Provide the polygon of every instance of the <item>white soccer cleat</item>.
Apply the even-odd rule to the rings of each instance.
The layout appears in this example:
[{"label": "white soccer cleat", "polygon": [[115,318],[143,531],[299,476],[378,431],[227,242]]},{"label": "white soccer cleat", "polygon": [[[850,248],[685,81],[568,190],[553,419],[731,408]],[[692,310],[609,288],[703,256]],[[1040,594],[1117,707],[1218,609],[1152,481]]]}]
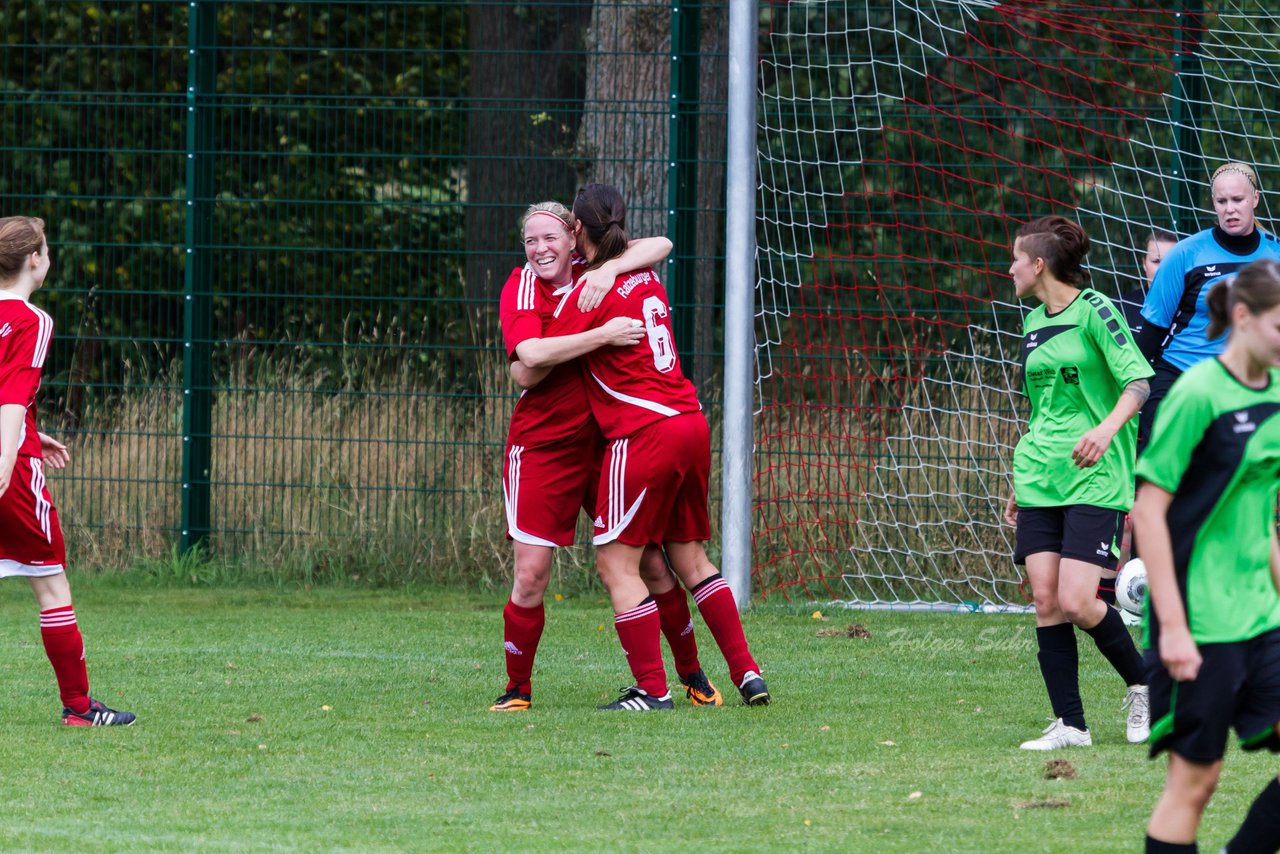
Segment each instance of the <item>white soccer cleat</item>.
[{"label": "white soccer cleat", "polygon": [[1126,725],[1126,738],[1129,743],[1143,743],[1147,741],[1150,733],[1150,717],[1148,687],[1139,685],[1129,687],[1122,709],[1128,709]]},{"label": "white soccer cleat", "polygon": [[1026,750],[1048,751],[1066,747],[1085,746],[1092,746],[1092,740],[1090,732],[1065,725],[1061,718],[1057,718],[1044,730],[1041,737],[1022,743],[1019,748]]}]

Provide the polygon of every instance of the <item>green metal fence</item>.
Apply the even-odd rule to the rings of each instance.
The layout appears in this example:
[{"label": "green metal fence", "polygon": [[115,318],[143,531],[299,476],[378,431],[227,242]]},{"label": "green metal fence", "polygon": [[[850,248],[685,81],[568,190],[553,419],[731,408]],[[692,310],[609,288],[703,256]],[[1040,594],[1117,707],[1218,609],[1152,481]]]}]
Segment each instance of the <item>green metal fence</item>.
[{"label": "green metal fence", "polygon": [[482,573],[504,561],[500,452],[515,394],[497,341],[496,296],[510,269],[523,263],[515,222],[528,202],[569,198],[583,180],[615,182],[629,199],[632,234],[669,234],[678,246],[667,271],[688,368],[714,408],[723,212],[724,4],[567,2],[132,1],[5,4],[0,10],[0,140],[2,213],[41,215],[48,222],[55,269],[37,302],[53,313],[57,331],[40,402],[42,425],[70,438],[74,463],[53,484],[74,564],[121,565],[201,543],[236,559],[399,578],[450,570]]}]

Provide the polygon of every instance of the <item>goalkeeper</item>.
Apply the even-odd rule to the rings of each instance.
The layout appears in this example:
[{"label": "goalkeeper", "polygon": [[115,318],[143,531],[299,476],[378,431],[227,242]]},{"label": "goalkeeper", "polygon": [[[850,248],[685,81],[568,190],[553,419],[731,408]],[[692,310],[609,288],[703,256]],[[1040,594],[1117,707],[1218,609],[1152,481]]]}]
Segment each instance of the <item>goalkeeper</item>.
[{"label": "goalkeeper", "polygon": [[[1280,751],[1280,555],[1275,526],[1280,469],[1280,263],[1266,259],[1249,265],[1230,281],[1214,284],[1207,296],[1210,340],[1232,329],[1224,354],[1189,368],[1170,391],[1137,472],[1142,482],[1132,514],[1135,532],[1143,552],[1149,580],[1146,651],[1153,715],[1150,755],[1169,750],[1165,788],[1148,822],[1146,852],[1194,852],[1199,820],[1218,782],[1229,731],[1234,726],[1243,749]],[[1280,784],[1273,778],[1259,794],[1235,836],[1223,852],[1274,852],[1280,848]]]},{"label": "goalkeeper", "polygon": [[1090,244],[1081,226],[1058,215],[1030,221],[1017,230],[1010,272],[1018,298],[1035,298],[1042,303],[1025,320],[1022,350],[1024,390],[1030,401],[1030,419],[1014,454],[1014,490],[1007,501],[1005,520],[1016,527],[1015,563],[1025,566],[1032,587],[1037,625],[1038,661],[1056,719],[1039,737],[1021,744],[1022,749],[1043,750],[1092,744],[1079,689],[1076,625],[1085,631],[1127,684],[1127,739],[1136,743],[1147,737],[1147,692],[1141,658],[1118,612],[1096,596],[1101,569],[1115,567],[1122,522],[1133,501],[1135,428],[1132,420],[1147,397],[1152,370],[1135,345],[1123,317],[1109,299],[1085,285],[1089,275],[1081,266]]},{"label": "goalkeeper", "polygon": [[1204,359],[1221,353],[1226,337],[1210,335],[1207,302],[1208,289],[1218,280],[1228,280],[1247,264],[1263,258],[1280,259],[1280,240],[1259,228],[1254,216],[1261,200],[1258,179],[1254,169],[1244,163],[1228,162],[1216,168],[1211,179],[1212,203],[1217,216],[1217,224],[1179,241],[1159,265],[1142,308],[1143,327],[1135,340],[1155,369],[1150,396],[1139,417],[1138,446],[1139,454],[1148,442],[1158,407],[1174,381],[1184,371]]}]

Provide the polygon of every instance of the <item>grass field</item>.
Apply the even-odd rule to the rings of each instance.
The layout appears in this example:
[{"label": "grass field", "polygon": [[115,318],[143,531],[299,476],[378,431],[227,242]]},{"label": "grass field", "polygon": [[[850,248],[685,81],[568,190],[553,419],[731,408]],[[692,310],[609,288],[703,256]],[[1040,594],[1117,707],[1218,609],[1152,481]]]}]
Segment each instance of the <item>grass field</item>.
[{"label": "grass field", "polygon": [[[354,851],[607,850],[936,851],[1139,851],[1145,820],[1162,781],[1163,765],[1123,741],[1122,686],[1093,649],[1082,642],[1085,699],[1096,746],[1045,756],[1016,749],[1047,723],[1048,707],[1036,670],[1030,617],[864,613],[822,607],[826,621],[813,619],[814,607],[758,607],[746,616],[746,628],[777,702],[766,708],[693,709],[681,697],[673,714],[604,714],[592,709],[629,681],[603,597],[550,602],[531,713],[499,715],[485,710],[504,685],[500,647],[502,597],[432,591],[280,590],[132,588],[110,581],[75,578],[95,694],[140,716],[134,728],[85,730],[60,727],[51,671],[42,653],[31,596],[20,579],[0,585],[1,684],[0,849],[146,851],[339,850]],[[1201,836],[1203,851],[1222,845],[1277,762],[1233,749]],[[714,682],[730,690],[722,659],[702,629],[703,661]],[[1068,759],[1075,779],[1046,779],[1046,760]],[[839,631],[854,622],[872,636],[856,640]]]}]

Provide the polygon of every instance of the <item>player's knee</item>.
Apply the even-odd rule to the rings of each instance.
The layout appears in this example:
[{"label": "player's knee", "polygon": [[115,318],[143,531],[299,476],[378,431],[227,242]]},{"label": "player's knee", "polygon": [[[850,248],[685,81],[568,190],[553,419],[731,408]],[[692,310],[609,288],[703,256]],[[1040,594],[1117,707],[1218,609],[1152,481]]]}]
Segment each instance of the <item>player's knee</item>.
[{"label": "player's knee", "polygon": [[1062,611],[1057,594],[1051,590],[1035,590],[1033,594],[1033,606],[1037,617],[1043,619],[1057,619],[1062,617]]},{"label": "player's knee", "polygon": [[513,596],[519,599],[536,599],[540,601],[544,594],[549,583],[550,571],[550,564],[544,564],[537,562],[522,563],[517,562],[514,573]]},{"label": "player's knee", "polygon": [[[1081,598],[1059,599],[1059,606],[1062,613],[1069,622],[1075,625],[1090,622],[1091,612],[1089,604]],[[1095,596],[1094,601],[1098,601]]]},{"label": "player's knee", "polygon": [[1170,795],[1184,807],[1198,815],[1202,813],[1214,794],[1220,777],[1220,763],[1212,766],[1198,766],[1193,769],[1189,767],[1183,769],[1182,773],[1170,780],[1167,788]]}]

